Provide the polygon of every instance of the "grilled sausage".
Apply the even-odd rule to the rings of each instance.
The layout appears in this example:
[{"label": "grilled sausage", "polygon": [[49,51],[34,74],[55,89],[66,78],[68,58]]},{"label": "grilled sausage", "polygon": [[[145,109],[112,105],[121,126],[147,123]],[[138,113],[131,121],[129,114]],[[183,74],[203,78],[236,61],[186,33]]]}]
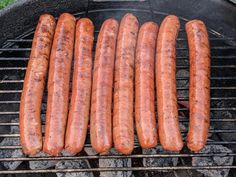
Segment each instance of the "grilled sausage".
[{"label": "grilled sausage", "polygon": [[79,153],[82,149],[84,145],[86,137],[88,125],[89,117],[90,96],[91,90],[91,79],[92,59],[92,55],[94,26],[91,20],[87,18],[82,18],[77,22],[76,29],[76,35],[74,55],[74,68],[72,86],[72,92],[70,108],[67,127],[65,145],[65,149],[72,154]]},{"label": "grilled sausage", "polygon": [[190,117],[189,130],[187,138],[187,145],[190,150],[196,152],[200,151],[205,145],[207,140],[210,123],[210,62],[210,49],[207,30],[205,25],[202,21],[198,20],[192,20],[186,24],[186,29],[188,41],[190,58],[190,88],[189,95],[190,113]]},{"label": "grilled sausage", "polygon": [[154,59],[156,43],[158,28],[157,24],[153,22],[147,22],[142,25],[139,31],[136,51],[135,70],[135,117],[136,129],[139,141],[142,148],[151,148],[156,146],[158,137],[157,132],[155,112],[155,105],[154,82]]},{"label": "grilled sausage", "polygon": [[183,142],[182,137],[180,131],[178,119],[177,99],[176,90],[176,41],[180,25],[178,17],[171,15],[165,18],[161,24],[159,31],[157,43],[156,68],[156,80],[158,112],[158,125],[160,140],[161,144],[165,150],[174,151],[180,151],[183,146]]},{"label": "grilled sausage", "polygon": [[42,150],[42,136],[41,121],[40,117],[42,100],[45,84],[48,68],[51,47],[56,24],[55,18],[50,15],[46,14],[40,17],[34,36],[31,53],[24,81],[23,89],[21,98],[20,107],[20,113],[19,117],[20,121],[20,138],[23,152],[28,155],[33,155]]},{"label": "grilled sausage", "polygon": [[90,137],[92,146],[98,153],[107,152],[111,148],[112,144],[112,128],[111,123],[112,119],[111,115],[112,107],[112,96],[113,76],[113,72],[115,53],[116,41],[119,23],[113,19],[107,19],[103,24],[100,30],[97,41],[95,58],[93,78],[92,94],[91,103],[91,109],[90,132]]},{"label": "grilled sausage", "polygon": [[133,100],[134,88],[133,84],[134,76],[134,64],[136,43],[138,31],[139,24],[137,19],[134,15],[130,14],[126,14],[122,19],[120,24],[118,37],[116,54],[115,71],[114,96],[113,122],[113,133],[114,145],[117,151],[123,154],[129,154],[133,151],[134,145],[134,137],[133,114],[133,104],[134,104]]},{"label": "grilled sausage", "polygon": [[68,109],[69,86],[70,78],[70,74],[72,58],[74,40],[75,24],[75,17],[69,14],[65,13],[59,17],[57,25],[50,58],[49,74],[48,83],[48,89],[47,108],[46,117],[45,140],[43,150],[47,153],[54,156],[59,154],[64,147],[64,140]]}]

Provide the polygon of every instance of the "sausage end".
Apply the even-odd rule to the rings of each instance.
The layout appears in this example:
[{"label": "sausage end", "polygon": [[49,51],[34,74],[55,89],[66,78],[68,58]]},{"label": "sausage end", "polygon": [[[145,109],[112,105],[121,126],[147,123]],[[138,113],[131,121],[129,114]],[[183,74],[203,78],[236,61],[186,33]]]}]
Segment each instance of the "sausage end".
[{"label": "sausage end", "polygon": [[187,142],[187,146],[190,150],[194,152],[198,152],[202,150],[204,148],[205,144],[204,142],[200,141],[194,142],[190,140],[189,139],[188,137]]},{"label": "sausage end", "polygon": [[110,145],[105,145],[102,147],[96,147],[92,145],[93,149],[98,153],[106,153],[110,150],[112,146]]},{"label": "sausage end", "polygon": [[63,147],[45,147],[44,145],[43,149],[43,153],[44,152],[52,156],[58,156],[61,152],[63,149]]},{"label": "sausage end", "polygon": [[41,146],[31,147],[26,148],[25,146],[22,146],[22,150],[24,154],[29,155],[35,155],[41,151],[42,149],[42,144]]},{"label": "sausage end", "polygon": [[131,154],[133,150],[133,146],[128,145],[121,143],[119,144],[115,144],[115,148],[118,152],[122,154],[127,155]]},{"label": "sausage end", "polygon": [[140,142],[140,146],[144,149],[146,149],[153,148],[157,146],[157,141],[156,141],[152,143],[146,142]]},{"label": "sausage end", "polygon": [[205,26],[204,22],[200,20],[192,20],[190,21],[185,24],[186,29],[187,28],[193,25],[199,25],[203,26],[201,25]]},{"label": "sausage end", "polygon": [[177,145],[174,145],[171,143],[164,145],[166,144],[161,144],[164,150],[175,152],[180,152],[182,150],[183,146],[183,142]]},{"label": "sausage end", "polygon": [[40,19],[48,18],[54,22],[55,22],[56,24],[55,19],[51,14],[42,14],[44,15],[40,15]]},{"label": "sausage end", "polygon": [[66,151],[71,154],[76,154],[80,152],[82,151],[80,150],[84,149],[80,146],[81,147],[72,147],[75,145],[66,144],[65,147],[65,151]]}]

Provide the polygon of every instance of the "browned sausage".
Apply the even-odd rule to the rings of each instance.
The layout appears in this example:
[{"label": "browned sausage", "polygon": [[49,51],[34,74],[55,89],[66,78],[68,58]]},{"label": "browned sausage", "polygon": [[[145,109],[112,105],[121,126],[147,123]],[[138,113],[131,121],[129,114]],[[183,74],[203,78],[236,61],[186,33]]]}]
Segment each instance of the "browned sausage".
[{"label": "browned sausage", "polygon": [[154,82],[154,59],[156,43],[157,36],[158,30],[158,25],[153,22],[147,22],[142,25],[139,31],[136,51],[135,70],[135,117],[136,129],[139,141],[142,148],[151,148],[156,146],[158,138],[157,131],[156,119],[155,114],[155,105]]},{"label": "browned sausage", "polygon": [[186,29],[188,41],[190,58],[190,89],[189,93],[190,115],[190,119],[189,130],[187,138],[187,145],[190,150],[197,152],[201,150],[204,146],[206,144],[210,122],[210,62],[210,49],[207,30],[205,25],[202,21],[198,20],[192,20],[186,24]]},{"label": "browned sausage", "polygon": [[82,149],[84,145],[86,137],[88,125],[89,117],[90,100],[91,86],[91,80],[92,58],[93,39],[94,40],[93,34],[94,32],[94,26],[91,20],[87,18],[82,18],[77,22],[76,29],[76,36],[74,54],[74,68],[72,86],[72,93],[68,120],[67,127],[65,145],[65,149],[69,152],[73,154],[79,153]]},{"label": "browned sausage", "polygon": [[115,71],[114,94],[113,124],[113,133],[114,145],[117,151],[123,154],[129,154],[133,151],[134,145],[134,140],[133,111],[133,107],[134,101],[133,103],[134,91],[134,64],[136,44],[139,25],[137,19],[134,15],[130,14],[126,14],[122,19],[120,24],[118,37],[116,54]]},{"label": "browned sausage", "polygon": [[111,123],[112,119],[111,115],[112,107],[112,97],[113,75],[114,63],[115,53],[116,41],[118,30],[119,25],[117,21],[113,19],[107,19],[103,24],[100,30],[97,41],[95,58],[93,78],[92,94],[91,103],[91,109],[90,132],[90,137],[92,146],[98,153],[107,152],[111,148],[112,144],[112,128]]},{"label": "browned sausage", "polygon": [[170,15],[165,18],[161,24],[159,31],[157,43],[156,68],[156,80],[158,112],[158,126],[161,146],[166,150],[173,151],[180,151],[183,146],[183,142],[179,126],[178,117],[177,101],[176,88],[176,41],[180,25],[178,17]]},{"label": "browned sausage", "polygon": [[20,117],[19,115],[20,123],[20,137],[22,148],[24,153],[29,155],[33,155],[42,150],[42,140],[41,117],[40,119],[41,112],[41,108],[42,100],[45,84],[48,68],[51,47],[52,45],[53,37],[56,25],[55,19],[50,15],[45,14],[40,17],[34,36],[31,53],[25,77],[21,99],[20,108]]},{"label": "browned sausage", "polygon": [[68,109],[69,86],[70,78],[70,74],[72,58],[74,40],[75,26],[75,17],[69,14],[65,13],[59,17],[56,29],[50,58],[50,62],[48,84],[48,89],[47,108],[46,117],[45,138],[43,150],[47,153],[54,156],[59,154],[64,147],[64,139],[67,119]]}]

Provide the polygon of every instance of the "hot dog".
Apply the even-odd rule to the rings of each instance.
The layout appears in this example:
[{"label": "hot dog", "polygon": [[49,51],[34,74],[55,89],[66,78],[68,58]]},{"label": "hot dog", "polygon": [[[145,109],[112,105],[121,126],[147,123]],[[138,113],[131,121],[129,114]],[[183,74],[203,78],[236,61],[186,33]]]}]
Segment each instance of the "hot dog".
[{"label": "hot dog", "polygon": [[151,148],[156,146],[158,137],[157,133],[157,129],[155,113],[155,105],[154,82],[154,59],[156,43],[158,28],[157,24],[153,22],[147,22],[142,25],[139,31],[136,51],[135,68],[135,120],[137,133],[140,144],[142,148]]},{"label": "hot dog", "polygon": [[134,64],[136,44],[139,25],[137,19],[134,15],[130,14],[126,14],[122,19],[120,24],[118,37],[116,54],[115,71],[114,96],[113,122],[113,133],[114,145],[117,151],[123,154],[129,154],[133,151],[134,145],[133,107],[134,101],[133,99],[134,95]]},{"label": "hot dog", "polygon": [[92,74],[91,76],[92,64],[92,54],[93,42],[94,38],[93,36],[94,30],[94,26],[91,20],[87,18],[82,18],[77,22],[76,29],[76,36],[74,54],[74,68],[72,86],[72,93],[71,98],[69,115],[68,119],[65,144],[65,149],[69,152],[73,154],[79,153],[82,149],[84,145],[86,137],[88,125],[89,117],[90,100],[91,86],[91,82]]},{"label": "hot dog", "polygon": [[162,146],[165,150],[174,151],[180,151],[183,146],[183,142],[179,126],[178,117],[177,101],[176,88],[176,41],[180,25],[178,17],[170,15],[165,18],[161,24],[159,31],[157,43],[156,68],[156,80],[158,112],[158,128],[159,132],[160,142]]},{"label": "hot dog", "polygon": [[42,149],[42,136],[41,121],[40,117],[41,113],[41,108],[42,100],[45,84],[48,69],[48,65],[52,43],[54,33],[56,24],[55,19],[51,15],[45,14],[46,15],[41,15],[34,35],[30,57],[25,76],[23,88],[20,105],[19,125],[20,129],[20,138],[23,152],[28,155],[34,155]]},{"label": "hot dog", "polygon": [[75,25],[75,17],[69,14],[63,13],[59,18],[56,28],[52,49],[50,58],[50,62],[48,84],[48,88],[47,109],[46,116],[45,139],[43,148],[44,152],[54,156],[58,155],[64,147],[64,139],[67,119],[68,109],[69,86],[72,57],[74,41]]},{"label": "hot dog", "polygon": [[90,138],[92,147],[99,153],[106,152],[111,148],[112,144],[112,125],[111,127],[112,119],[112,98],[113,76],[114,63],[115,55],[116,41],[119,23],[113,19],[107,19],[103,24],[100,30],[98,37],[96,48],[94,68],[93,75],[92,96],[91,101],[91,108],[90,131]]},{"label": "hot dog", "polygon": [[187,145],[190,150],[196,152],[200,151],[205,145],[207,140],[210,123],[210,62],[211,64],[210,57],[210,47],[209,43],[207,30],[205,25],[202,21],[198,20],[192,20],[186,24],[186,29],[188,41],[190,58],[190,79],[189,94],[190,114],[190,118],[189,129],[187,137]]}]

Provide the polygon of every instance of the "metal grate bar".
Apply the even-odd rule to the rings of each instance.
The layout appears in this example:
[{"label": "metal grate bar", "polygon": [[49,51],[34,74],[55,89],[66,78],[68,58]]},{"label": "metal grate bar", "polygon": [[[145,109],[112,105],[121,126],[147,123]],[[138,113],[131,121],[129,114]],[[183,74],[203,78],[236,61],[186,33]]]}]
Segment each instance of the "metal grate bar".
[{"label": "metal grate bar", "polygon": [[[10,39],[6,41],[8,42],[21,43],[27,42],[25,43],[30,42],[34,41],[32,40],[34,39]],[[34,32],[35,31],[31,32],[34,33]],[[216,39],[217,39],[217,38],[216,37]]]},{"label": "metal grate bar", "polygon": [[26,70],[26,67],[0,67],[0,71],[13,70]]},{"label": "metal grate bar", "polygon": [[[236,97],[211,97],[210,100],[214,101],[221,100],[236,100]],[[0,104],[20,104],[20,101],[0,101]],[[188,101],[189,99],[189,97],[178,97],[178,101]],[[15,92],[18,93],[20,92]]]},{"label": "metal grate bar", "polygon": [[2,80],[1,82],[0,80],[0,84],[3,83],[23,83],[25,81],[23,80]]},{"label": "metal grate bar", "polygon": [[[236,141],[209,141],[208,140],[207,145],[236,145]],[[9,145],[8,146],[4,145],[6,146],[0,146],[0,151],[1,149],[3,150],[16,149],[20,149],[23,148],[19,145],[11,145],[13,146]],[[138,143],[136,142],[134,145],[135,149],[137,147],[140,147]],[[91,147],[91,144],[85,144],[84,147]]]},{"label": "metal grate bar", "polygon": [[79,172],[83,172],[108,171],[143,171],[143,170],[147,171],[166,170],[183,170],[204,169],[208,170],[219,169],[236,169],[236,166],[232,165],[233,166],[180,166],[170,167],[172,166],[166,167],[124,167],[118,167],[114,168],[108,167],[97,168],[81,169],[54,169],[36,170],[5,170],[1,171],[1,174],[17,174],[36,173],[60,173],[65,172],[63,173]]},{"label": "metal grate bar", "polygon": [[124,156],[120,155],[103,155],[81,156],[67,156],[49,157],[29,157],[11,158],[0,158],[0,161],[30,161],[28,160],[35,161],[41,161],[50,160],[72,160],[91,159],[117,159],[136,158],[161,158],[180,157],[217,157],[232,156],[236,156],[236,153],[230,153],[220,152],[222,153],[214,154],[215,153],[209,154],[204,153],[184,154],[142,154],[128,155]]},{"label": "metal grate bar", "polygon": [[[214,90],[232,90],[236,89],[236,87],[212,87],[209,89]],[[189,87],[177,87],[177,90],[189,90]]]},{"label": "metal grate bar", "polygon": [[[219,100],[236,100],[236,97],[210,97],[210,100],[214,100],[212,101]],[[188,101],[189,99],[189,97],[178,97],[178,101]]]},{"label": "metal grate bar", "polygon": [[[236,77],[211,77],[211,80],[236,80]],[[22,83],[25,81],[23,80],[2,80],[1,82],[0,80],[0,84],[2,83],[6,84],[5,83],[7,84],[8,83]],[[187,80],[190,78],[188,77],[176,77],[177,80]]]},{"label": "metal grate bar", "polygon": [[18,122],[14,123],[15,122],[5,123],[1,122],[0,125],[1,126],[18,126],[20,124]]},{"label": "metal grate bar", "polygon": [[[0,94],[3,93],[1,94],[16,93],[20,93],[23,91],[21,90],[0,90]],[[216,88],[211,88],[211,90],[215,90],[213,89],[220,90],[224,89],[227,90],[232,90],[236,89],[236,87],[218,87]],[[185,87],[181,88],[177,88],[177,90],[187,90],[190,88],[186,88]],[[235,97],[226,97],[230,99],[235,99]],[[213,97],[210,99],[217,99],[219,98],[215,98]],[[224,97],[220,97],[223,99],[224,99]],[[7,82],[3,82],[1,83],[5,83]],[[14,83],[16,82],[12,82],[10,83]]]},{"label": "metal grate bar", "polygon": [[[236,122],[236,118],[228,118],[216,119],[212,118],[211,117],[210,122]],[[19,123],[15,122],[17,123],[13,122],[2,122],[1,121],[0,126],[19,126]],[[183,118],[179,118],[179,122],[189,122],[189,118],[187,117]],[[43,127],[45,124],[45,122],[42,122]]]},{"label": "metal grate bar", "polygon": [[26,61],[30,58],[27,57],[0,57],[0,61]]},{"label": "metal grate bar", "polygon": [[0,104],[20,104],[20,101],[0,101]]},{"label": "metal grate bar", "polygon": [[[229,107],[223,108],[219,108],[213,107],[215,108],[210,108],[212,112],[213,111],[236,111],[236,107],[232,107],[228,108]],[[188,111],[188,109],[186,108],[180,108],[177,110],[182,111]]]},{"label": "metal grate bar", "polygon": [[[211,59],[215,59],[219,60],[220,59],[225,59],[223,60],[227,59],[231,59],[229,60],[236,59],[236,56],[230,55],[232,56],[228,56],[222,55],[223,56],[218,55],[220,56],[211,56]],[[176,59],[189,59],[189,57],[187,53],[186,55],[182,56],[176,56]]]},{"label": "metal grate bar", "polygon": [[[211,68],[218,68],[222,69],[227,68],[236,68],[236,65],[212,65]],[[177,65],[176,68],[179,69],[189,69],[189,65]]]},{"label": "metal grate bar", "polygon": [[[30,58],[28,57],[0,57],[0,61],[18,61],[18,60],[22,61],[26,61]],[[221,59],[225,59],[223,60],[228,59],[236,59],[236,56],[212,56],[211,59],[219,59],[217,60]],[[175,58],[180,59],[188,59],[188,56],[178,56]]]},{"label": "metal grate bar", "polygon": [[[26,70],[26,67],[0,67],[0,70]],[[222,68],[220,69],[229,68],[236,68],[236,65],[212,65],[211,68]],[[189,69],[189,65],[177,65],[176,68],[179,69]]]},{"label": "metal grate bar", "polygon": [[21,93],[23,91],[21,90],[0,90],[0,95],[2,93],[6,94],[11,93]]},{"label": "metal grate bar", "polygon": [[31,51],[31,48],[0,48],[0,51],[25,51],[23,52],[27,51]]},{"label": "metal grate bar", "polygon": [[[221,108],[214,107],[209,109],[211,109],[211,111],[236,111],[236,107],[227,107],[223,108],[225,107]],[[19,111],[11,111],[13,112],[6,111],[8,112],[3,111],[1,113],[0,111],[0,115],[18,115],[19,113]],[[190,109],[186,108],[180,108],[177,110],[182,111],[187,111]],[[41,114],[46,114],[44,112]]]},{"label": "metal grate bar", "polygon": [[[33,39],[11,39],[7,40],[7,42],[22,43],[32,43]],[[232,40],[234,39],[229,37],[228,39],[227,37],[223,38],[217,38],[213,37],[208,39],[211,41],[225,41]],[[188,39],[184,38],[177,38],[178,41],[185,41]],[[95,33],[97,33],[100,31],[95,31]],[[33,35],[34,30],[32,33]]]},{"label": "metal grate bar", "polygon": [[[7,52],[12,51],[31,51],[31,48],[0,48],[0,51],[9,51]],[[232,49],[236,49],[236,46],[215,46],[210,48],[212,49],[210,50],[225,50]],[[188,48],[186,47],[177,47],[176,50],[188,50]]]},{"label": "metal grate bar", "polygon": [[[211,80],[235,80],[236,78],[236,77],[211,77]],[[188,77],[176,77],[177,80],[187,80],[190,78]]]},{"label": "metal grate bar", "polygon": [[[209,133],[236,133],[236,129],[211,129],[210,128]],[[14,133],[16,134],[0,134],[0,137],[5,138],[15,138],[20,137],[20,134],[18,133]],[[183,131],[180,132],[184,134],[185,134],[188,132],[185,130]]]}]

